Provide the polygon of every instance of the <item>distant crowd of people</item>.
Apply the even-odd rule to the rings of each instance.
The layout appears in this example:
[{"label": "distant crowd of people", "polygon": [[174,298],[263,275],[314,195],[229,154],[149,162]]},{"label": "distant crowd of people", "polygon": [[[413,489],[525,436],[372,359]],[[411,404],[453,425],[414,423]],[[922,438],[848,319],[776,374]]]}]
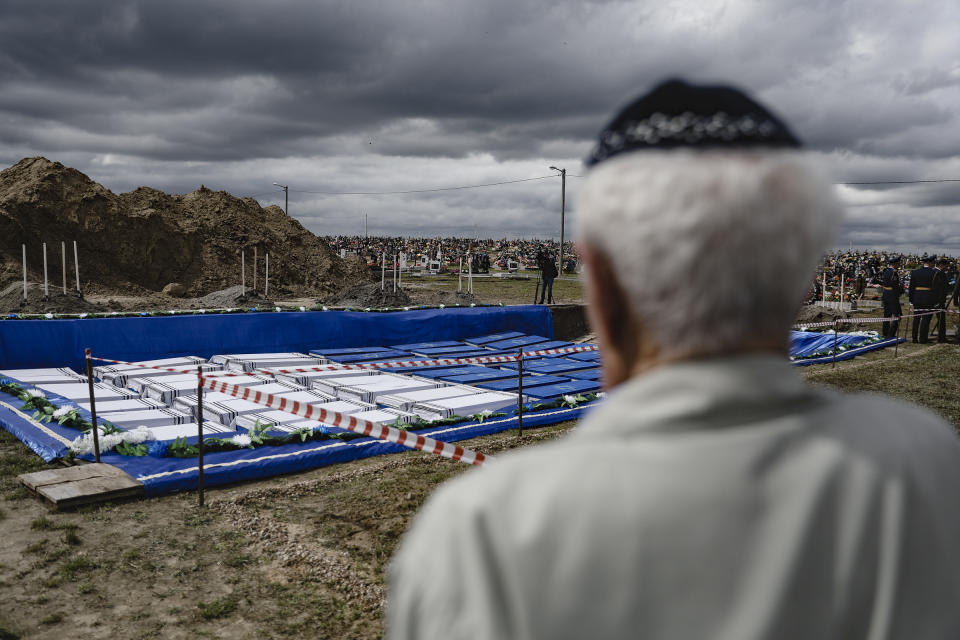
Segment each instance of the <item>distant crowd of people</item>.
[{"label": "distant crowd of people", "polygon": [[[952,304],[960,309],[960,279],[958,275],[958,259],[947,255],[905,254],[882,252],[848,251],[827,253],[820,264],[812,295],[815,300],[824,295],[824,282],[833,296],[839,296],[838,290],[845,290],[844,299],[856,300],[863,297],[868,286],[879,288],[884,317],[900,317],[903,313],[901,298],[905,292],[913,311],[937,309],[937,313],[914,316],[912,323],[912,338],[914,342],[928,343],[932,320],[936,319],[935,329],[938,342],[948,342],[946,309]],[[899,321],[883,322],[882,334],[885,338],[898,336]],[[954,339],[960,341],[960,336],[955,335]]]},{"label": "distant crowd of people", "polygon": [[[344,251],[362,256],[370,265],[380,264],[382,254],[392,261],[392,256],[404,252],[409,263],[424,258],[440,261],[445,269],[456,268],[462,259],[466,260],[468,255],[474,260],[474,272],[483,272],[495,268],[506,270],[511,268],[524,269],[536,269],[541,255],[552,255],[555,262],[559,259],[560,247],[557,240],[498,239],[451,237],[357,236],[326,236],[322,237],[335,252]],[[564,242],[564,273],[576,272],[580,263],[580,256],[572,242]]]}]

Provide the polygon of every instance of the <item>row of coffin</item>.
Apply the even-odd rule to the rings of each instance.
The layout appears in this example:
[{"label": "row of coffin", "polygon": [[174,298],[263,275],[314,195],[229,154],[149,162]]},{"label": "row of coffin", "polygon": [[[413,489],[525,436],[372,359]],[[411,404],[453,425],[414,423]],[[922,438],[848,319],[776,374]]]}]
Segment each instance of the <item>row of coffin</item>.
[{"label": "row of coffin", "polygon": [[[318,349],[305,353],[231,354],[213,356],[209,361],[191,356],[136,363],[142,365],[203,372],[209,378],[228,371],[227,383],[367,420],[380,423],[411,422],[415,416],[427,421],[458,415],[468,416],[487,411],[496,411],[517,405],[519,380],[516,363],[486,366],[434,366],[397,369],[391,372],[369,370],[291,371],[326,364],[457,358],[516,353],[515,349],[538,350],[570,345],[544,338],[512,333],[476,338],[460,342],[449,341],[380,347],[361,347],[345,349]],[[163,371],[132,365],[94,367],[97,416],[125,429],[147,426],[158,441],[197,434],[197,374]],[[524,400],[543,400],[567,394],[594,391],[600,387],[595,351],[564,358],[535,358],[524,361]],[[249,429],[259,422],[279,431],[290,431],[319,423],[219,392],[203,392],[204,432],[215,433]],[[0,370],[0,375],[70,399],[89,410],[89,388],[85,377],[68,369]]]}]

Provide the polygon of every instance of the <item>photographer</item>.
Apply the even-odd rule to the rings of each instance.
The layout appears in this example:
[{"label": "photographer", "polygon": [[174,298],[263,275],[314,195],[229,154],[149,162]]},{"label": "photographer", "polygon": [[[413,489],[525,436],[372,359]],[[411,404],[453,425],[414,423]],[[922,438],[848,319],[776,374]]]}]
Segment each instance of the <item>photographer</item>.
[{"label": "photographer", "polygon": [[541,272],[542,279],[543,283],[538,304],[544,304],[545,298],[548,304],[553,304],[552,291],[553,283],[558,274],[558,272],[552,255],[545,251],[539,251],[537,257],[537,266]]}]

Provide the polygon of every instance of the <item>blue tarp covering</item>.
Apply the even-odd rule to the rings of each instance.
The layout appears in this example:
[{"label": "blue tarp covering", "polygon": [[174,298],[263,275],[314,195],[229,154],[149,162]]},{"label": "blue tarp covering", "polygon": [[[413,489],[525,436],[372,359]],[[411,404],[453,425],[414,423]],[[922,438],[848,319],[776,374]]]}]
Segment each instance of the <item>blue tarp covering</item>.
[{"label": "blue tarp covering", "polygon": [[[408,448],[371,438],[363,438],[346,442],[332,440],[228,452],[206,454],[204,460],[204,481],[206,486],[213,486],[305,470],[382,454],[408,451]],[[128,457],[109,452],[101,457],[102,462],[117,466],[143,483],[148,497],[177,491],[195,489],[197,484],[197,458]],[[504,417],[429,429],[418,430],[417,433],[447,442],[453,442],[516,428],[517,417]],[[588,406],[576,408],[551,409],[523,415],[524,427],[533,427],[579,418]]]},{"label": "blue tarp covering", "polygon": [[195,355],[207,358],[215,354],[298,351],[304,352],[320,347],[362,347],[374,344],[395,344],[445,340],[459,340],[468,335],[477,336],[511,331],[553,337],[551,312],[544,304],[505,307],[450,308],[390,313],[338,312],[295,312],[72,320],[21,320],[0,322],[0,368],[11,369],[69,366],[82,371],[84,349],[90,347],[95,355],[124,360],[145,360],[184,355]]},{"label": "blue tarp covering", "polygon": [[879,342],[874,342],[861,346],[853,346],[849,347],[844,351],[838,352],[835,358],[832,354],[824,356],[794,360],[792,364],[796,366],[805,366],[817,364],[823,364],[851,359],[866,352],[893,346],[899,342],[905,342],[905,339],[890,338]]},{"label": "blue tarp covering", "polygon": [[[0,323],[0,368],[36,368],[68,365],[79,371],[83,347],[90,346],[96,354],[130,361],[188,354],[208,357],[214,354],[343,349],[388,343],[412,347],[428,338],[434,343],[497,332],[538,334],[540,343],[553,336],[549,309],[541,306],[524,307],[432,310],[385,314],[339,312],[291,313],[156,318],[23,321]],[[292,472],[406,449],[368,437],[346,442],[334,440],[207,454],[205,462],[205,480],[210,486]],[[120,467],[144,483],[148,496],[196,487],[196,458],[129,457],[109,452],[102,460]],[[56,424],[37,424],[19,410],[20,400],[0,393],[0,424],[48,461],[66,454],[66,444],[80,433]],[[417,433],[452,442],[517,427],[515,416],[421,430]],[[529,395],[546,398],[598,389],[598,383],[592,380],[598,369],[571,376],[585,378],[535,387],[531,379]],[[833,335],[793,332],[791,353],[796,356],[833,349]],[[587,407],[572,409],[551,409],[524,415],[524,424],[531,427],[577,418]],[[848,359],[859,353],[895,344],[895,339],[856,347],[867,338],[840,335],[837,343],[848,347],[837,359]],[[403,371],[416,375],[446,378],[453,374],[491,373],[491,369],[475,366]],[[558,358],[529,359],[530,368],[596,367],[596,363]],[[48,397],[58,406],[76,406],[67,400],[48,393]],[[796,365],[831,361],[831,356],[808,360],[795,360]],[[503,340],[480,338],[487,344]]]},{"label": "blue tarp covering", "polygon": [[[850,334],[843,334],[791,331],[791,357],[794,365],[803,366],[850,359],[860,354],[894,345],[899,341],[895,338],[878,341],[870,336]],[[836,358],[832,355],[836,343],[837,351]]]}]

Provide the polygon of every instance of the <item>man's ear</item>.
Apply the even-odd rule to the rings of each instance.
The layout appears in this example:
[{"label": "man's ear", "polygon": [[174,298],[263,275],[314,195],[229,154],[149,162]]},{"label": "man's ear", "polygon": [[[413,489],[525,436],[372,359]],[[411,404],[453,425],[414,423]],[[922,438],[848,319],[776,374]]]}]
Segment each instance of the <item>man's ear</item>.
[{"label": "man's ear", "polygon": [[601,349],[604,374],[604,387],[608,390],[629,378],[640,357],[639,338],[632,312],[610,259],[602,252],[586,244],[583,248],[586,277],[588,307],[587,312],[591,326],[596,334]]}]

